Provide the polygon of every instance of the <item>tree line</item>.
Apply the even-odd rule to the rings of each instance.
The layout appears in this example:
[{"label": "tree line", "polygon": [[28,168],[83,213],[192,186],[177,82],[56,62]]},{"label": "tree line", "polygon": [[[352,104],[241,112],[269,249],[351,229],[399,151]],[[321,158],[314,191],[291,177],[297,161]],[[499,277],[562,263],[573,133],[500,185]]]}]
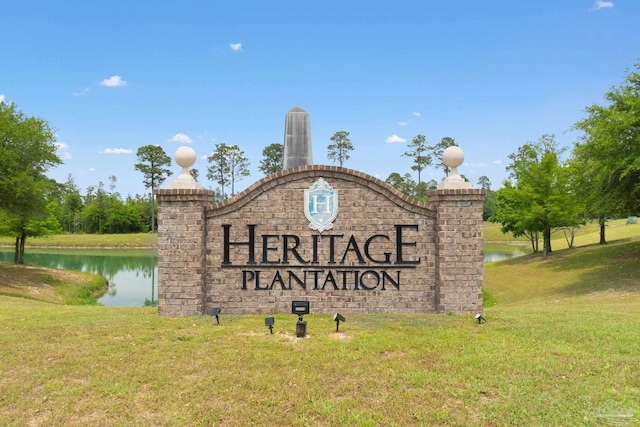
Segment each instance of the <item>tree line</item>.
[{"label": "tree line", "polygon": [[[528,237],[535,252],[541,234],[544,255],[551,253],[551,234],[553,230],[563,230],[571,247],[576,228],[593,218],[601,223],[601,243],[606,243],[605,224],[607,218],[638,213],[640,207],[640,64],[626,74],[623,84],[604,94],[608,105],[592,105],[586,108],[586,117],[573,126],[582,133],[567,161],[562,159],[565,149],[558,146],[553,135],[543,135],[538,141],[525,143],[509,156],[509,177],[498,191],[493,191],[489,179],[483,175],[476,184],[487,191],[482,218],[501,224],[503,232]],[[60,233],[119,233],[154,232],[156,227],[156,205],[153,193],[170,175],[171,159],[160,146],[148,145],[138,148],[135,169],[141,173],[149,194],[123,197],[115,191],[117,177],[109,176],[109,189],[101,182],[81,194],[70,175],[65,183],[58,183],[46,177],[46,171],[62,162],[58,156],[55,135],[49,123],[42,119],[26,116],[12,103],[0,102],[0,234],[16,237],[15,263],[23,263],[25,240],[29,237]],[[426,202],[428,191],[436,188],[436,180],[423,182],[422,175],[426,168],[433,167],[447,175],[448,169],[442,161],[443,150],[457,143],[450,137],[445,137],[438,143],[429,146],[425,135],[414,136],[403,156],[412,159],[411,172],[390,174],[385,181],[402,193]],[[236,184],[249,175],[249,160],[237,145],[217,143],[208,159],[206,178],[218,185],[215,192],[216,202],[235,196]],[[349,132],[342,130],[333,135],[327,149],[327,158],[343,167],[354,148]],[[258,170],[268,176],[282,169],[283,145],[275,143],[264,148]],[[201,172],[191,168],[191,175],[198,181]]]},{"label": "tree line", "polygon": [[[160,146],[152,145],[143,146],[138,149],[135,169],[142,174],[142,181],[149,194],[122,197],[116,190],[117,177],[113,175],[109,177],[108,189],[102,181],[95,186],[89,186],[83,196],[71,175],[61,184],[47,177],[45,172],[63,162],[56,154],[57,148],[55,134],[50,124],[44,119],[26,116],[14,103],[0,102],[0,235],[15,237],[15,263],[24,264],[24,247],[27,238],[62,233],[127,233],[154,232],[157,225],[156,215],[157,207],[153,194],[171,174],[171,159]],[[237,145],[218,143],[209,157],[206,178],[218,184],[215,193],[216,201],[222,201],[235,194],[235,185],[249,174],[249,161]],[[265,148],[259,169],[266,175],[282,170],[283,144],[271,144]],[[349,158],[348,151],[353,148],[346,131],[336,132],[335,143],[329,147],[329,156],[341,164]],[[199,177],[198,169],[191,169],[190,173],[196,181]]]},{"label": "tree line", "polygon": [[551,252],[551,232],[562,229],[571,248],[576,229],[590,219],[600,223],[600,244],[606,244],[605,226],[608,218],[637,215],[640,211],[640,64],[636,64],[633,70],[628,70],[622,83],[605,94],[606,105],[594,104],[585,108],[586,117],[574,124],[573,129],[581,132],[567,160],[560,160],[565,149],[558,146],[553,135],[544,135],[536,142],[527,142],[509,156],[511,163],[507,167],[509,177],[495,194],[496,209],[490,220],[501,224],[503,232],[529,238],[533,251],[538,251],[539,236],[542,235],[544,256]]}]

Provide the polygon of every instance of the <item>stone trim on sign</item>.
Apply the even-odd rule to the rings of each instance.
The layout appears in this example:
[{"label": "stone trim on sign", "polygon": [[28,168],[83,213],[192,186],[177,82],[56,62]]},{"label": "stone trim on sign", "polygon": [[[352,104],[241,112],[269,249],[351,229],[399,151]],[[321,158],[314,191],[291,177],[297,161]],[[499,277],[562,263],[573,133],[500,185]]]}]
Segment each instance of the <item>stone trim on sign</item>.
[{"label": "stone trim on sign", "polygon": [[373,176],[352,169],[335,166],[321,165],[305,165],[272,174],[254,183],[242,192],[223,202],[215,203],[209,216],[222,215],[232,211],[238,209],[268,190],[293,180],[297,180],[322,177],[328,180],[338,176],[364,186],[393,201],[401,208],[431,217],[436,217],[431,205],[419,201],[402,193],[387,183]]}]

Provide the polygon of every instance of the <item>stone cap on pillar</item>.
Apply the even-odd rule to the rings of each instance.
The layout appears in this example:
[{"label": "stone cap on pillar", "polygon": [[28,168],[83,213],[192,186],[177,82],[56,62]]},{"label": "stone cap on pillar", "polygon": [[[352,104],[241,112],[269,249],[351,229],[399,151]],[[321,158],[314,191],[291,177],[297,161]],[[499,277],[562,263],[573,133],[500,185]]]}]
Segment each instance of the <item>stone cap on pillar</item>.
[{"label": "stone cap on pillar", "polygon": [[196,153],[192,148],[184,146],[180,146],[174,154],[174,158],[177,164],[183,168],[178,178],[173,182],[168,184],[168,189],[201,189],[204,187],[194,179],[189,172],[189,168],[196,162]]},{"label": "stone cap on pillar", "polygon": [[437,185],[437,190],[446,189],[468,189],[472,188],[472,184],[464,180],[459,174],[457,168],[459,166],[464,162],[464,152],[459,146],[451,146],[444,150],[442,157],[444,164],[450,168],[449,174],[442,182]]}]

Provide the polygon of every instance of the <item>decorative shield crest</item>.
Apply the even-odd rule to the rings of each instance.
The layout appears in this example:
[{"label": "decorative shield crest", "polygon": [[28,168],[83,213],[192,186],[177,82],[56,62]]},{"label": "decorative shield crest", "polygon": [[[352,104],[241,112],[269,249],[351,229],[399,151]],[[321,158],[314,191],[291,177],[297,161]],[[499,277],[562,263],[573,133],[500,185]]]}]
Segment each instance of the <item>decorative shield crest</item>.
[{"label": "decorative shield crest", "polygon": [[304,190],[304,200],[305,216],[310,222],[309,227],[320,232],[333,228],[333,222],[337,216],[338,210],[338,190],[334,189],[323,178],[319,178],[316,182],[307,189]]}]

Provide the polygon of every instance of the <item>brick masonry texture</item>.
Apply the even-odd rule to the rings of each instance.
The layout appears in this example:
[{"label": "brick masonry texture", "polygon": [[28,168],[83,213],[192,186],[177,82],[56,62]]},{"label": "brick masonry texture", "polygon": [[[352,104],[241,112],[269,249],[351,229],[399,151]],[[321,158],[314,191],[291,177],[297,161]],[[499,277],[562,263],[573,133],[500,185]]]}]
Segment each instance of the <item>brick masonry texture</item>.
[{"label": "brick masonry texture", "polygon": [[[482,311],[482,207],[485,191],[472,189],[434,190],[429,195],[429,204],[418,202],[372,176],[346,168],[313,165],[303,166],[274,174],[255,183],[239,195],[223,203],[213,204],[213,193],[207,190],[183,189],[156,190],[158,201],[158,260],[159,314],[165,316],[181,316],[207,314],[212,307],[220,307],[228,314],[290,313],[292,300],[308,300],[313,313],[411,312],[416,313],[452,312],[457,313],[477,313]],[[304,210],[304,191],[321,177],[338,192],[339,211],[333,229],[320,232],[310,229]],[[254,231],[254,260],[249,259],[249,229]],[[228,229],[228,261],[224,259],[224,228]],[[398,233],[401,237],[402,262],[398,262]]]}]

